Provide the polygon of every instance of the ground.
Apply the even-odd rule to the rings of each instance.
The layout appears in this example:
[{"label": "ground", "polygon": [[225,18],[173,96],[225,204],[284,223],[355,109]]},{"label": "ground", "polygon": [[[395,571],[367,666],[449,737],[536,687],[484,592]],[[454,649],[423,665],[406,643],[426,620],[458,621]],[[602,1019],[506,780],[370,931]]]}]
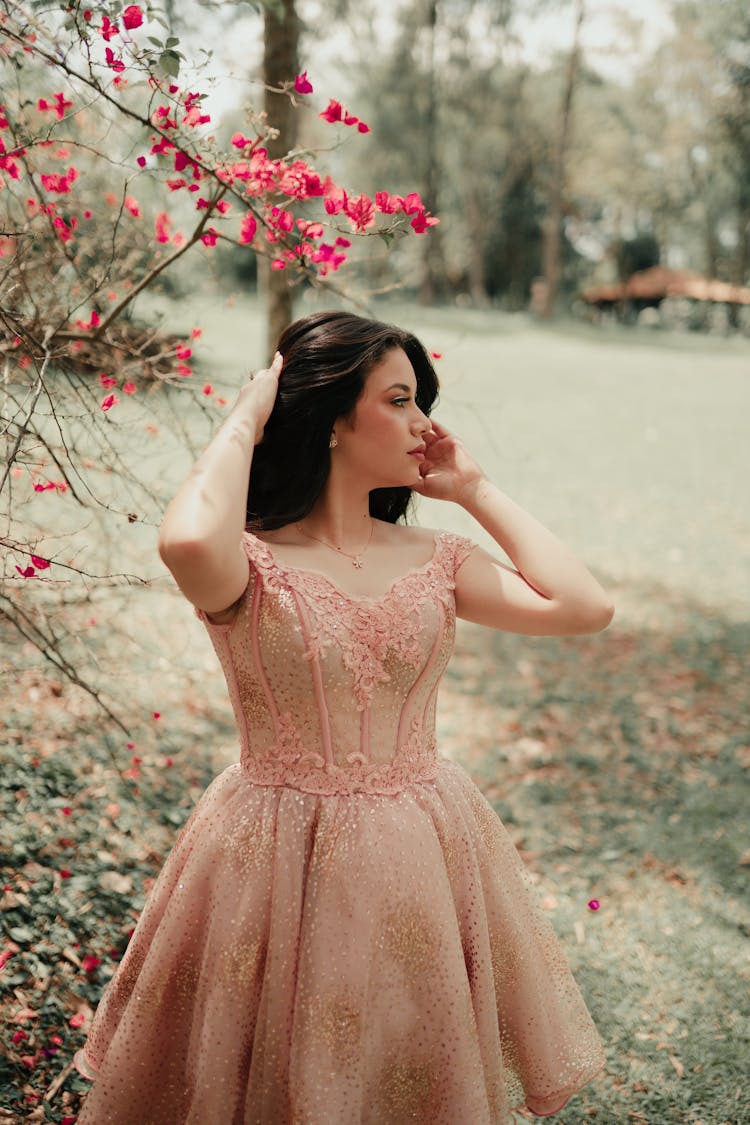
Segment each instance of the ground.
[{"label": "ground", "polygon": [[[534,877],[606,1045],[607,1069],[554,1120],[643,1125],[746,1125],[750,1118],[747,1060],[750,1042],[748,765],[750,750],[746,720],[750,527],[745,495],[748,472],[747,414],[750,353],[747,342],[575,326],[539,327],[524,317],[387,305],[378,314],[416,331],[434,352],[443,388],[435,417],[460,434],[495,481],[574,547],[613,595],[617,615],[607,631],[590,637],[533,640],[459,623],[455,654],[443,684],[439,728],[441,750],[464,764],[506,824]],[[172,587],[155,555],[155,527],[135,527],[118,542],[119,560],[154,578],[149,588],[123,586],[87,604],[84,648],[115,712],[126,719],[127,735],[101,717],[94,703],[12,639],[5,685],[3,799],[3,908],[8,958],[2,971],[1,1121],[73,1121],[86,1083],[69,1066],[90,1017],[179,826],[213,776],[238,753],[216,659],[201,625]],[[261,363],[259,310],[242,301],[180,309],[185,324],[203,323],[204,376],[229,397],[248,366]],[[422,502],[418,522],[465,533],[491,548],[487,535],[458,507]],[[153,467],[176,482],[189,462],[165,416]],[[196,420],[197,445],[221,414]]]}]

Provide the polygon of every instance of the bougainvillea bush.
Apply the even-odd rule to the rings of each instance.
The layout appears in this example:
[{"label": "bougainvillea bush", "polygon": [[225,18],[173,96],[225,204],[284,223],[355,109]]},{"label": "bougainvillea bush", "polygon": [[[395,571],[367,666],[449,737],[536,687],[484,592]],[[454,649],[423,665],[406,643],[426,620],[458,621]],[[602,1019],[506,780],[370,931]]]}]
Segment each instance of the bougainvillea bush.
[{"label": "bougainvillea bush", "polygon": [[[199,271],[222,242],[265,257],[294,284],[301,279],[326,287],[345,263],[354,238],[422,234],[436,223],[417,194],[351,193],[312,161],[314,153],[270,159],[266,145],[274,124],[248,106],[245,127],[220,144],[221,125],[205,111],[200,71],[192,70],[158,10],[137,5],[71,3],[39,15],[33,6],[1,0],[0,11],[0,348],[2,354],[5,463],[0,475],[4,522],[2,535],[4,591],[0,608],[8,621],[70,678],[82,682],[82,668],[66,656],[58,619],[50,615],[63,593],[70,603],[84,576],[86,598],[95,584],[126,579],[82,567],[73,509],[93,520],[140,519],[145,499],[164,501],[146,467],[137,435],[156,431],[153,396],[177,393],[218,414],[229,404],[193,371],[200,347],[200,327],[184,338],[135,317],[135,297],[160,285],[178,261],[191,254]],[[280,89],[302,113],[313,114],[354,144],[366,145],[370,127],[329,94],[321,98],[305,72],[290,76]],[[131,428],[127,443],[117,442],[116,433],[125,423]]]}]

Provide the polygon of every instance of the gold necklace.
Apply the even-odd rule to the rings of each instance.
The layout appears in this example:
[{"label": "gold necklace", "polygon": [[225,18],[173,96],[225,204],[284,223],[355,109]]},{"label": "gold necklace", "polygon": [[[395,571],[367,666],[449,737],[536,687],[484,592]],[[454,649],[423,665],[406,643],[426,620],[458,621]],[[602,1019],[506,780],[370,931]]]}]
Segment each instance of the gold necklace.
[{"label": "gold necklace", "polygon": [[369,547],[373,535],[374,527],[374,522],[371,517],[371,525],[370,536],[366,544],[362,550],[354,555],[344,552],[342,548],[329,543],[325,540],[311,534],[298,523],[294,525],[306,536],[325,545],[330,549],[335,550],[339,553],[344,555],[352,560],[352,565],[358,569],[363,567],[362,557]]}]

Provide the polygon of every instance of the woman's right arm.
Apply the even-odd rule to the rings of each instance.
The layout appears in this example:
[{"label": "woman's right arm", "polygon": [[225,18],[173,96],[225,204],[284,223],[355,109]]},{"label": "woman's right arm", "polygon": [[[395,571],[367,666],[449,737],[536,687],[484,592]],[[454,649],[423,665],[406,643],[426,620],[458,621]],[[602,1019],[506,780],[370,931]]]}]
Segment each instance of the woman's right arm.
[{"label": "woman's right arm", "polygon": [[273,408],[283,361],[278,352],[270,368],[258,372],[252,381],[242,388],[231,412],[213,439],[194,465],[189,475],[167,508],[160,529],[158,547],[160,556],[188,600],[210,613],[218,613],[238,599],[247,585],[249,564],[242,547],[250,469],[254,447],[261,439],[264,426]]}]

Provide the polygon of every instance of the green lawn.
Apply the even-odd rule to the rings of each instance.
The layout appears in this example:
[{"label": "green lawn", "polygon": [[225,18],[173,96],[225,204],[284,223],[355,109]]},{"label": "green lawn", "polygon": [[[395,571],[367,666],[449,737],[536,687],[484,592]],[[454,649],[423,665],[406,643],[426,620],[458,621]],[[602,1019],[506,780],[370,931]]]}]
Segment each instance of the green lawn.
[{"label": "green lawn", "polygon": [[[745,497],[750,461],[746,431],[750,361],[748,342],[567,326],[541,329],[522,317],[388,305],[378,315],[414,329],[435,352],[443,389],[436,416],[462,436],[495,481],[574,546],[613,593],[618,611],[608,631],[590,638],[528,639],[461,624],[439,709],[441,747],[468,769],[506,824],[533,873],[606,1044],[607,1070],[555,1120],[648,1125],[746,1125],[750,1120],[750,1013],[747,675],[750,524]],[[155,509],[149,526],[126,526],[117,542],[118,567],[154,577],[150,590],[126,585],[64,615],[81,633],[80,652],[98,663],[100,681],[115,710],[128,718],[129,737],[102,722],[91,702],[14,643],[5,680],[3,799],[3,925],[17,948],[0,975],[3,998],[0,1122],[74,1118],[85,1082],[66,1069],[84,1034],[67,1021],[93,1009],[180,824],[213,775],[238,754],[219,670],[203,629],[171,586],[155,554]],[[174,327],[204,325],[202,378],[231,393],[242,373],[262,359],[259,310],[250,302],[183,305]],[[162,412],[161,433],[144,464],[171,489],[188,465],[173,418],[180,417],[200,447],[220,415],[185,414],[187,399]],[[419,521],[489,540],[459,508],[423,502]]]}]

